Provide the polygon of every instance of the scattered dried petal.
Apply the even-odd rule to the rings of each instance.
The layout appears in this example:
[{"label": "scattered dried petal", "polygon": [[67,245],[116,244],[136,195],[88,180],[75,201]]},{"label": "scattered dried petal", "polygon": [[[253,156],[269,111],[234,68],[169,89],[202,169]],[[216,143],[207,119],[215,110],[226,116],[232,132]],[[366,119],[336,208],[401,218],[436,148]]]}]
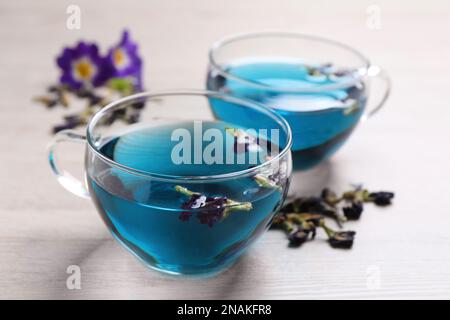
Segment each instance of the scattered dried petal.
[{"label": "scattered dried petal", "polygon": [[348,220],[358,220],[360,217],[363,211],[363,203],[358,201],[353,203],[349,206],[343,208],[343,212],[345,216]]},{"label": "scattered dried petal", "polygon": [[386,206],[391,204],[391,201],[394,197],[394,193],[390,192],[385,192],[381,191],[383,192],[378,192],[370,193],[369,196],[373,201],[376,205],[381,206]]},{"label": "scattered dried petal", "polygon": [[353,245],[354,239],[356,232],[352,231],[344,231],[340,232],[335,232],[334,235],[329,238],[329,242],[332,247],[335,248],[350,249]]}]

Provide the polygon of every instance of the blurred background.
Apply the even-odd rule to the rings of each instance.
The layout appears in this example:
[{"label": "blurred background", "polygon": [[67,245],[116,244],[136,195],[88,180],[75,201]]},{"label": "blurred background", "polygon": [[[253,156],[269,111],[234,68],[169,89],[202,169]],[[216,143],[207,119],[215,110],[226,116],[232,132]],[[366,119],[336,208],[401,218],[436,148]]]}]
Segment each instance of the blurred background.
[{"label": "blurred background", "polygon": [[[450,214],[447,203],[450,151],[448,147],[450,112],[447,102],[450,82],[450,4],[449,0],[421,1],[377,1],[355,0],[335,1],[271,0],[103,1],[0,1],[0,148],[0,298],[273,298],[450,297],[449,269],[450,265]],[[297,251],[288,250],[283,235],[271,232],[236,266],[219,277],[203,281],[177,280],[149,271],[112,241],[91,203],[77,198],[63,190],[52,176],[46,160],[46,146],[52,137],[51,128],[66,112],[62,107],[51,111],[31,100],[59,79],[55,59],[64,46],[72,45],[79,40],[94,41],[104,48],[118,41],[124,28],[128,28],[144,60],[144,81],[146,89],[204,88],[208,49],[214,41],[229,34],[265,30],[296,31],[335,39],[353,46],[389,72],[393,82],[392,95],[380,114],[358,128],[347,144],[326,164],[309,172],[296,175],[292,188],[297,193],[312,194],[326,185],[343,191],[351,183],[363,183],[373,189],[391,189],[398,195],[391,209],[365,213],[364,219],[353,226],[359,234],[354,249],[348,252],[334,251],[315,242]],[[82,272],[82,290],[69,290],[66,286],[69,265],[80,265]],[[69,147],[64,160],[81,175],[83,147]],[[68,5],[80,7],[81,21],[79,30],[67,28]]]}]

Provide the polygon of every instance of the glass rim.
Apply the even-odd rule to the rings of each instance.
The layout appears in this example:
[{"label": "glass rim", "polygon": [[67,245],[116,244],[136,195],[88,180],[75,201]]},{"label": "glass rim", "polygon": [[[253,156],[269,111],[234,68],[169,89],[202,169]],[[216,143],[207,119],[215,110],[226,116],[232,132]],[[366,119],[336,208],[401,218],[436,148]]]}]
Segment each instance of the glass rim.
[{"label": "glass rim", "polygon": [[[286,120],[268,107],[262,104],[249,100],[235,97],[230,95],[208,90],[196,89],[177,89],[168,91],[148,91],[135,94],[116,100],[108,104],[96,113],[90,120],[87,126],[86,135],[87,145],[98,157],[112,166],[129,173],[149,178],[152,178],[164,181],[183,182],[190,181],[188,182],[210,180],[225,180],[241,176],[249,175],[262,169],[281,159],[289,152],[292,145],[292,134],[291,129]],[[133,168],[119,163],[102,154],[92,139],[92,133],[99,120],[109,111],[120,107],[125,103],[135,100],[144,98],[148,99],[167,96],[183,96],[181,95],[194,96],[202,96],[206,97],[211,96],[227,101],[256,109],[265,113],[278,123],[285,132],[286,136],[286,143],[283,149],[277,155],[270,159],[265,161],[258,165],[247,169],[235,171],[229,173],[223,174],[200,176],[187,176],[169,175],[145,171]]]},{"label": "glass rim", "polygon": [[286,92],[307,93],[319,92],[332,90],[346,88],[355,83],[355,81],[328,85],[324,85],[319,87],[303,88],[298,89],[294,88],[278,87],[265,84],[240,77],[226,71],[222,66],[218,64],[215,58],[215,54],[225,46],[234,42],[249,39],[269,37],[277,37],[294,38],[319,42],[343,49],[351,53],[362,61],[362,66],[356,68],[357,72],[357,76],[356,81],[366,76],[371,64],[369,59],[359,51],[351,46],[336,40],[318,36],[289,31],[259,31],[255,32],[239,33],[226,36],[214,42],[209,50],[208,55],[209,62],[211,67],[220,74],[226,78],[229,78],[247,85],[265,90]]}]

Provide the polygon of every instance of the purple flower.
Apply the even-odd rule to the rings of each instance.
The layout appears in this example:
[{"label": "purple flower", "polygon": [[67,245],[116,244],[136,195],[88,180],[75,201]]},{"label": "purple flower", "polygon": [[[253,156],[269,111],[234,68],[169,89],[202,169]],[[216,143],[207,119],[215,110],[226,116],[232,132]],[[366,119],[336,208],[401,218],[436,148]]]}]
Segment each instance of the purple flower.
[{"label": "purple flower", "polygon": [[204,206],[203,206],[201,211],[197,213],[197,217],[200,223],[208,225],[209,227],[213,227],[216,223],[222,220],[224,216],[227,199],[226,197],[213,197],[215,198],[208,197]]},{"label": "purple flower", "polygon": [[358,220],[360,217],[363,211],[363,206],[362,202],[358,201],[355,201],[349,206],[343,208],[343,210],[345,217],[349,220]]},{"label": "purple flower", "polygon": [[297,228],[288,234],[289,244],[292,247],[298,247],[308,240],[310,233],[313,233],[311,238],[312,240],[315,236],[315,228],[309,229]]},{"label": "purple flower", "polygon": [[[243,203],[235,201],[223,196],[208,197],[202,194],[191,191],[184,187],[178,185],[175,186],[175,190],[190,198],[180,206],[184,210],[195,210],[198,219],[201,224],[205,224],[212,228],[216,223],[227,217],[230,212],[235,211],[248,211],[252,209],[252,204],[248,202],[243,202]],[[185,211],[180,213],[179,219],[183,221],[188,221],[192,215],[192,211]]]},{"label": "purple flower", "polygon": [[134,81],[135,91],[142,91],[142,61],[138,54],[138,45],[130,39],[129,32],[125,30],[119,43],[111,48],[108,52],[106,59],[107,71],[110,77],[118,77],[122,78],[129,77]]},{"label": "purple flower", "polygon": [[86,88],[91,87],[96,87],[101,85],[105,82],[104,65],[104,61],[99,54],[97,45],[91,43],[79,42],[75,48],[65,48],[61,54],[57,59],[57,65],[61,68],[62,72],[60,79],[60,82],[69,86],[74,89]]},{"label": "purple flower", "polygon": [[386,206],[391,204],[391,201],[394,197],[394,193],[390,192],[386,192],[380,191],[382,192],[374,192],[369,194],[369,198],[372,199],[373,199],[374,203],[379,206]]},{"label": "purple flower", "polygon": [[356,232],[352,231],[342,231],[338,232],[334,232],[332,236],[329,238],[329,242],[332,247],[335,248],[349,249],[353,246],[354,239]]},{"label": "purple flower", "polygon": [[[199,194],[193,194],[188,201],[182,204],[182,209],[187,210],[199,209],[200,210],[197,214],[197,217],[201,224],[206,224],[211,227],[222,219],[224,214],[227,198],[223,197],[207,197],[203,195]],[[183,221],[188,221],[193,213],[189,212],[182,212],[178,218]]]}]

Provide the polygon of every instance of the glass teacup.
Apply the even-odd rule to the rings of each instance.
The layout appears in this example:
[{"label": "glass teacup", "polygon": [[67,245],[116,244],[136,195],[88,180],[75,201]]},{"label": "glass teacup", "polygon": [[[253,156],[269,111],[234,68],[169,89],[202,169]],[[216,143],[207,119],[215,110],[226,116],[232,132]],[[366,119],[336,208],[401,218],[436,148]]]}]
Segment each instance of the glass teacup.
[{"label": "glass teacup", "polygon": [[[371,65],[366,57],[351,47],[335,41],[318,37],[286,32],[262,32],[231,36],[216,42],[209,51],[209,64],[207,82],[207,89],[257,101],[270,107],[287,120],[293,132],[293,144],[292,149],[294,169],[306,169],[311,168],[330,156],[341,147],[358,123],[379,110],[387,99],[390,89],[389,79],[381,69]],[[369,80],[375,76],[384,81],[385,88],[378,101],[370,111],[366,107],[369,91]]]},{"label": "glass teacup", "polygon": [[[189,90],[185,91],[137,94],[114,102],[104,108],[91,119],[85,136],[69,130],[58,133],[50,148],[49,158],[50,164],[60,183],[68,190],[80,196],[92,199],[106,225],[116,239],[147,265],[158,270],[175,274],[213,274],[232,264],[269,226],[274,214],[280,207],[287,193],[292,167],[290,150],[291,142],[290,128],[284,119],[268,108],[257,103],[214,92]],[[85,159],[85,175],[87,187],[67,173],[60,170],[55,161],[55,146],[62,141],[80,142],[86,144]],[[141,109],[139,120],[132,124],[110,120],[118,113],[125,113],[137,107]],[[222,107],[243,115],[234,119],[221,119]],[[212,113],[208,103],[223,103]]]}]

